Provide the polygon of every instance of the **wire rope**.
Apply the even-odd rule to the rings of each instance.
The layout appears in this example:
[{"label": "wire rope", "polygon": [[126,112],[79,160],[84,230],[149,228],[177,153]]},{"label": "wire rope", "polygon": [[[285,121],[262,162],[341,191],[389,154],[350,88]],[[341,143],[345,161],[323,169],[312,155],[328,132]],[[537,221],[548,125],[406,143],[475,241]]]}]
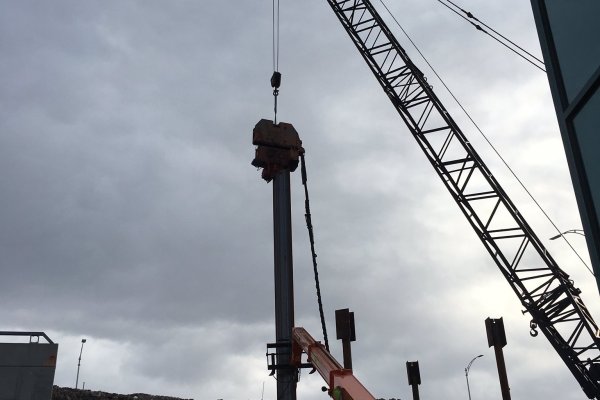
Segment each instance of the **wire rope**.
[{"label": "wire rope", "polygon": [[279,63],[280,43],[280,39],[279,41],[280,35],[280,5],[279,0],[277,0],[277,47],[276,68],[275,70],[278,71],[279,69]]},{"label": "wire rope", "polygon": [[[545,65],[543,61],[526,50],[482,21],[475,17],[472,13],[465,10],[451,1],[449,0],[445,0],[464,13],[467,17],[463,16],[460,12],[450,6],[442,0],[436,0],[443,5],[476,28],[478,30],[487,35],[538,69],[546,73],[546,70],[535,62]],[[510,44],[504,42],[493,35],[479,25],[469,20],[473,19]],[[517,51],[514,47],[520,50],[521,52]],[[527,54],[530,58],[521,53]],[[531,58],[535,60],[534,62]]]},{"label": "wire rope", "polygon": [[489,29],[493,32],[519,49],[540,63],[544,64],[543,60],[537,57],[512,41],[508,38],[492,28],[484,22],[475,17],[472,13],[465,10],[450,0],[444,0],[451,4],[455,7],[458,8],[469,17],[479,22],[484,26]]},{"label": "wire rope", "polygon": [[273,73],[271,80],[271,85],[273,89],[274,103],[274,117],[273,122],[276,126],[277,122],[278,101],[279,89],[281,81],[281,75],[279,71],[280,34],[280,7],[279,0],[272,0],[272,51]]},{"label": "wire rope", "polygon": [[[559,234],[562,232],[535,198],[508,163],[488,138],[479,126],[470,115],[434,68],[402,26],[387,6],[383,0],[379,0],[388,13],[419,54],[448,92],[480,134],[500,159],[505,166],[531,199],[537,207]],[[595,275],[591,268],[587,264],[564,235],[561,235],[570,248],[593,276]]]},{"label": "wire rope", "polygon": [[272,3],[272,55],[273,71],[278,71],[279,65],[279,29],[280,23],[279,0],[273,0]]}]

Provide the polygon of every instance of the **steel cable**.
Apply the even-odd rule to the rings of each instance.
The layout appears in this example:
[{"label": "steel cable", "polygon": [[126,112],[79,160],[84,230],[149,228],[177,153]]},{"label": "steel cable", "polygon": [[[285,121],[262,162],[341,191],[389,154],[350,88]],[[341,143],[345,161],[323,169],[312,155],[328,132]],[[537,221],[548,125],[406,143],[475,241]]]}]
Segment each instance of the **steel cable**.
[{"label": "steel cable", "polygon": [[[546,70],[542,67],[535,63],[537,62],[544,66],[543,61],[526,50],[511,40],[477,18],[470,12],[465,10],[451,1],[449,0],[445,0],[447,1],[466,15],[467,17],[463,16],[460,12],[454,9],[441,0],[436,0],[440,3],[475,27],[476,29],[489,36],[505,47],[537,68],[546,73]],[[513,47],[502,41],[477,24],[469,20],[470,19],[475,20],[513,46]],[[535,60],[536,62],[526,56],[515,49],[515,47]]]},{"label": "steel cable", "polygon": [[544,64],[543,60],[535,56],[523,48],[512,41],[508,38],[492,28],[484,22],[475,17],[472,13],[465,10],[450,0],[446,0],[455,7],[459,9],[469,17],[479,22],[484,26],[489,29],[496,34],[522,51],[540,63]]},{"label": "steel cable", "polygon": [[273,0],[272,3],[272,46],[273,68],[274,71],[278,71],[279,59],[279,24],[280,17],[279,6],[279,0]]}]

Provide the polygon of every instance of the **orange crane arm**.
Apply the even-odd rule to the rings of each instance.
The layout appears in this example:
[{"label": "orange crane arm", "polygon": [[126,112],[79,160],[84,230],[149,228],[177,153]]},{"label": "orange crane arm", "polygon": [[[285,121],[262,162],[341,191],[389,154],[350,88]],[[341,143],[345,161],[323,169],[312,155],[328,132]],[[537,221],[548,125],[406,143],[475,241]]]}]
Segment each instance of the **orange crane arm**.
[{"label": "orange crane arm", "polygon": [[351,370],[343,368],[339,363],[325,348],[321,343],[317,341],[302,327],[294,327],[292,331],[292,352],[291,363],[296,366],[300,366],[302,352],[307,353],[308,359],[330,387],[329,392],[330,396],[336,400],[375,400],[375,398],[361,383],[353,374]]}]

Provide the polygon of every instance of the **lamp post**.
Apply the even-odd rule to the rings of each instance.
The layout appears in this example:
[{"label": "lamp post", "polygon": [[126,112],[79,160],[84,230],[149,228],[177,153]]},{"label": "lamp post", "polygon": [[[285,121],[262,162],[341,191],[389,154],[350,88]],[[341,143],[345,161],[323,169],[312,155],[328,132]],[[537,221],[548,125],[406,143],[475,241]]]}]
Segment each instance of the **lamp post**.
[{"label": "lamp post", "polygon": [[552,237],[548,240],[554,240],[559,238],[566,234],[571,233],[579,234],[580,235],[585,236],[584,231],[581,229],[570,229]]},{"label": "lamp post", "polygon": [[471,367],[471,366],[477,358],[483,357],[483,355],[479,355],[475,357],[470,361],[465,369],[465,373],[467,385],[469,400],[471,400],[470,388],[469,385],[468,374]]},{"label": "lamp post", "polygon": [[86,343],[86,339],[84,337],[81,341],[81,346],[80,353],[78,361],[77,375],[76,380],[76,390],[78,387],[78,382],[80,367],[81,363],[82,353],[84,343]]}]

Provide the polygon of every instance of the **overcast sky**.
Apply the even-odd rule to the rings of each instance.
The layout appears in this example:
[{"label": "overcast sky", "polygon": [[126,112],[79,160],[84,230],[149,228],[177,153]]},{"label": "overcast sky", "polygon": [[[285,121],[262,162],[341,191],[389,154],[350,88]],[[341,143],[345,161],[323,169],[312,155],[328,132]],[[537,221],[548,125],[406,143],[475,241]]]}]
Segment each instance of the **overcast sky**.
[{"label": "overcast sky", "polygon": [[[271,2],[186,0],[54,1],[2,0],[0,16],[0,297],[0,330],[44,330],[59,346],[55,384],[74,387],[81,338],[87,338],[79,379],[89,389],[123,393],[142,392],[198,399],[257,400],[265,383],[264,400],[276,400],[274,381],[266,369],[265,344],[274,340],[273,270],[271,188],[250,164],[255,152],[250,138],[256,121],[272,117],[271,72]],[[484,319],[503,316],[508,339],[505,355],[513,398],[572,400],[586,397],[544,337],[530,338],[528,317],[400,119],[324,0],[282,1],[280,70],[283,75],[278,119],[294,124],[305,147],[322,290],[330,337],[334,337],[334,309],[348,307],[355,312],[357,339],[353,346],[355,373],[376,397],[410,398],[404,362],[420,360],[423,399],[463,399],[467,397],[464,368],[475,355],[484,354],[472,367],[470,378],[473,399],[501,399],[493,351],[487,348]],[[581,227],[545,75],[474,29],[434,0],[388,1],[391,10],[562,230]],[[592,276],[562,242],[546,240],[556,233],[524,195],[395,26],[390,26],[501,183],[564,269],[573,277],[593,315],[600,310],[598,291]],[[296,323],[321,338],[299,174],[292,177],[295,273]],[[529,1],[460,2],[487,23],[539,56],[540,52]],[[321,377],[304,372],[298,388],[299,400],[325,399]],[[575,248],[587,258],[583,238],[570,237]],[[341,359],[341,345],[332,341],[333,354]],[[379,2],[374,4],[389,22]]]}]

